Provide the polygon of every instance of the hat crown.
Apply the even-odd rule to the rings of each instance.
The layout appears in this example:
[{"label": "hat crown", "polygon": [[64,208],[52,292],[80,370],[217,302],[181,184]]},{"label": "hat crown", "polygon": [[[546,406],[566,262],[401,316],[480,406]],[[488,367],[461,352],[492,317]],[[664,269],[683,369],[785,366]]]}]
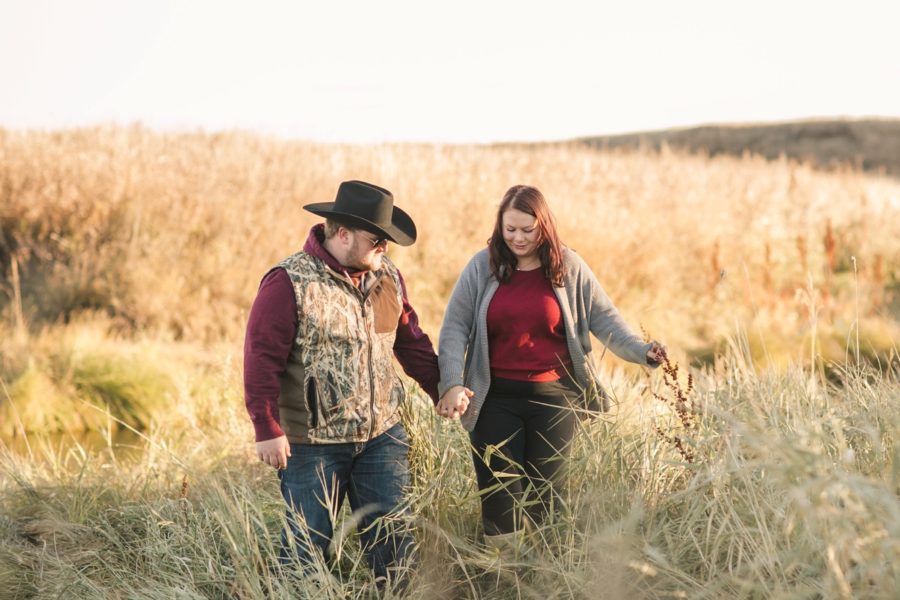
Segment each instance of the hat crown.
[{"label": "hat crown", "polygon": [[345,181],[340,184],[335,200],[334,211],[356,216],[381,226],[391,225],[393,210],[393,196],[388,190],[360,181]]},{"label": "hat crown", "polygon": [[366,182],[355,180],[341,182],[334,202],[327,202],[307,204],[303,208],[313,213],[335,221],[346,226],[364,229],[404,246],[408,246],[414,243],[417,237],[416,226],[408,214],[394,205],[393,196],[388,190]]}]

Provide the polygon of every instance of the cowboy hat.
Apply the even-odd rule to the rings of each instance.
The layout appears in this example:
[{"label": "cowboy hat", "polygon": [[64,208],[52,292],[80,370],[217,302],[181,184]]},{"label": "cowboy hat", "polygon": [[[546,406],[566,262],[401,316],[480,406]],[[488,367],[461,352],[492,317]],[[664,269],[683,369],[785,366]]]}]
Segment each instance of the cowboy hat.
[{"label": "cowboy hat", "polygon": [[409,215],[393,205],[393,196],[388,190],[365,182],[353,180],[342,182],[339,187],[335,201],[307,204],[302,208],[313,213],[336,221],[351,227],[357,227],[382,236],[402,246],[408,246],[414,243],[417,235],[416,226]]}]

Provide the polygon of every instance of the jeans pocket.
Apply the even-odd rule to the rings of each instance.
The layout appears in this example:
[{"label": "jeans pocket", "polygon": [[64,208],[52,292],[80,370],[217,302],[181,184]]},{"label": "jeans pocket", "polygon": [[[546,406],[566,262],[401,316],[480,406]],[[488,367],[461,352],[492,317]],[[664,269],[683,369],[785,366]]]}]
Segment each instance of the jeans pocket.
[{"label": "jeans pocket", "polygon": [[409,446],[409,438],[406,430],[402,423],[397,423],[385,432],[385,434],[398,443],[404,446]]}]

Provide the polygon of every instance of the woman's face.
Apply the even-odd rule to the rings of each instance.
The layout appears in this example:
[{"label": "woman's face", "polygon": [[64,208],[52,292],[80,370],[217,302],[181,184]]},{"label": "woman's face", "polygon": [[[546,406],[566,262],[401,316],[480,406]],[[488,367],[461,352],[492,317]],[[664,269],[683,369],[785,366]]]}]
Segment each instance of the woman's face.
[{"label": "woman's face", "polygon": [[540,230],[538,226],[536,217],[514,208],[510,208],[502,214],[502,230],[505,243],[519,261],[536,256],[540,241]]}]

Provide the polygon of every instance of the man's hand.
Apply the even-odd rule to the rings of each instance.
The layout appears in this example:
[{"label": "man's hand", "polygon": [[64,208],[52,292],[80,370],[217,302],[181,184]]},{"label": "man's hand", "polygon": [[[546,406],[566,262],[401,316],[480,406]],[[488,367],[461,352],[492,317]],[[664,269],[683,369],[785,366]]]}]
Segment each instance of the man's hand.
[{"label": "man's hand", "polygon": [[665,346],[655,341],[651,341],[651,347],[647,353],[647,359],[649,364],[660,364],[665,361],[667,354],[667,350]]},{"label": "man's hand", "polygon": [[290,445],[285,435],[276,438],[255,443],[258,457],[261,461],[277,469],[284,469],[287,465],[287,457],[291,457]]},{"label": "man's hand", "polygon": [[466,387],[457,385],[450,388],[442,397],[436,406],[436,410],[439,415],[443,417],[452,419],[457,418],[466,412],[469,404],[469,399],[473,396],[474,392]]}]

